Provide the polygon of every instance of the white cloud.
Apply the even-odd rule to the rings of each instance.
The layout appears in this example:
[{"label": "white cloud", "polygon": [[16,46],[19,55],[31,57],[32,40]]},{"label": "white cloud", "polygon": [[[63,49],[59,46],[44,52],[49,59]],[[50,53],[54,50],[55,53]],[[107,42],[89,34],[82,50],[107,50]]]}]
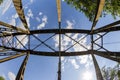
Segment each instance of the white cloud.
[{"label": "white cloud", "polygon": [[36,19],[39,23],[40,22],[40,18],[38,17],[36,17]]},{"label": "white cloud", "polygon": [[27,9],[29,5],[33,4],[34,0],[28,0],[31,1],[27,3],[22,7],[25,9]]},{"label": "white cloud", "polygon": [[72,37],[73,39],[77,39],[79,35],[78,33],[74,34]]},{"label": "white cloud", "polygon": [[57,48],[59,45],[59,35],[55,35],[57,36],[53,37],[53,39],[55,42],[55,47]]},{"label": "white cloud", "polygon": [[27,24],[30,29],[30,19],[33,18],[33,14],[31,9],[29,9],[27,13],[27,16],[25,16],[27,23]]},{"label": "white cloud", "polygon": [[47,16],[43,16],[42,21],[42,23],[37,26],[37,30],[38,29],[44,28],[47,23]]},{"label": "white cloud", "polygon": [[37,29],[41,29],[45,27],[46,24],[44,22],[40,24],[37,26]]},{"label": "white cloud", "polygon": [[61,61],[62,61],[66,58],[63,57],[61,57]]},{"label": "white cloud", "polygon": [[[70,22],[68,19],[66,22],[67,24],[66,29],[73,29],[74,24],[72,23],[74,22]],[[72,34],[71,33],[67,33],[66,35],[71,36]]]},{"label": "white cloud", "polygon": [[33,0],[30,0],[31,5],[33,2]]},{"label": "white cloud", "polygon": [[72,29],[73,27],[73,23],[68,20],[65,22],[67,23],[67,27],[65,28],[69,29]]},{"label": "white cloud", "polygon": [[31,9],[29,9],[27,13],[27,16],[31,18],[33,18],[33,14]]},{"label": "white cloud", "polygon": [[76,63],[75,59],[70,59],[71,64],[73,65],[75,69],[79,69],[79,65]]},{"label": "white cloud", "polygon": [[14,18],[15,18],[15,19],[19,17],[17,13],[11,17]]},{"label": "white cloud", "polygon": [[79,60],[81,64],[83,64],[87,63],[88,59],[88,55],[82,55],[84,56],[80,56],[77,58],[81,60]]},{"label": "white cloud", "polygon": [[10,7],[12,3],[12,0],[7,0],[3,5],[2,9],[3,7],[2,14],[2,15],[5,14],[5,13]]},{"label": "white cloud", "polygon": [[10,72],[8,72],[8,76],[10,80],[15,80],[16,76],[14,73]]},{"label": "white cloud", "polygon": [[[86,49],[84,47],[85,47],[89,49],[90,48],[90,45],[87,45],[86,42],[87,42],[87,38],[82,39],[85,35],[81,35],[81,36],[79,34],[75,34],[74,36],[71,37],[74,38],[75,40],[81,40],[79,43],[82,44],[84,47],[81,46],[79,44],[76,44],[75,46],[73,46],[74,51],[86,51]],[[89,68],[90,65],[92,65],[92,59],[90,55],[83,55],[83,56],[78,56],[78,57],[76,57],[80,64],[84,64],[86,68]],[[75,42],[72,42],[72,46]],[[82,39],[82,40],[81,40]]]},{"label": "white cloud", "polygon": [[42,19],[43,22],[47,23],[47,16],[44,15]]},{"label": "white cloud", "polygon": [[40,17],[43,13],[41,12],[39,12]]}]

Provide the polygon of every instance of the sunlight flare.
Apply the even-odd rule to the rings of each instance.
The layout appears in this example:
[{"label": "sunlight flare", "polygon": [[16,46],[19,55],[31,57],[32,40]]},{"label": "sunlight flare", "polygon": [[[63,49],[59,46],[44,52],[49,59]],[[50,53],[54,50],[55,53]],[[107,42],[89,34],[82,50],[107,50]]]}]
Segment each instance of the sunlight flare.
[{"label": "sunlight flare", "polygon": [[83,80],[92,80],[92,72],[86,71],[87,72],[83,73]]}]

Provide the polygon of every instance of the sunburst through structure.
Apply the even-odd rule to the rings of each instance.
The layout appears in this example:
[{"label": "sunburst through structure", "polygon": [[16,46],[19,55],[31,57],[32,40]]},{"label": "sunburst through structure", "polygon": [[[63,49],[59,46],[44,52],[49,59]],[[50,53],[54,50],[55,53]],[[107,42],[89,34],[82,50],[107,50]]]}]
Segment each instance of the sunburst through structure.
[{"label": "sunburst through structure", "polygon": [[[18,26],[10,24],[0,20],[0,63],[2,63],[22,56],[26,56],[25,57],[17,73],[16,78],[15,80],[24,80],[24,76],[27,63],[29,59],[30,55],[44,56],[49,57],[56,57],[58,60],[58,69],[56,73],[55,74],[57,73],[57,79],[55,80],[62,80],[62,70],[63,66],[62,66],[64,62],[71,62],[76,69],[77,69],[81,66],[78,66],[77,61],[78,61],[83,64],[87,63],[85,66],[91,65],[92,61],[94,66],[97,80],[104,80],[99,66],[95,55],[120,63],[120,53],[119,51],[109,50],[106,48],[105,44],[111,44],[108,42],[104,42],[104,40],[107,40],[107,36],[113,37],[113,35],[108,35],[109,33],[118,32],[120,29],[120,20],[110,23],[98,28],[96,28],[96,26],[99,20],[103,10],[105,2],[105,0],[98,0],[98,3],[95,4],[97,5],[95,9],[96,10],[92,24],[89,28],[91,29],[88,29],[74,28],[72,23],[70,21],[66,21],[68,26],[65,28],[62,27],[65,22],[61,19],[66,15],[62,14],[62,13],[64,5],[63,7],[61,0],[56,0],[56,5],[52,6],[52,8],[56,8],[56,14],[52,16],[57,16],[57,28],[53,28],[51,27],[48,29],[42,29],[48,22],[47,17],[45,14],[42,19],[42,20],[38,17],[35,18],[37,21],[42,23],[38,25],[37,29],[32,30],[30,27],[30,21],[28,17],[33,18],[33,13],[32,15],[31,10],[28,10],[27,16],[25,16],[25,9],[27,9],[27,7],[23,7],[23,1],[21,0],[12,0],[12,2],[17,13],[16,17],[11,17],[14,18],[19,17],[19,21],[23,22]],[[78,79],[80,80],[83,78],[83,80],[93,80],[93,73],[88,71],[87,71],[82,74],[82,76],[84,77]],[[63,59],[71,56],[80,56],[75,59]],[[39,11],[39,16],[43,15],[43,13]],[[53,12],[48,12],[52,15],[54,11],[50,10]],[[33,26],[38,23],[33,22]],[[31,0],[32,3],[35,0]],[[85,25],[87,23],[83,21]],[[84,55],[88,55],[89,56],[84,56]],[[4,10],[3,13],[1,14],[4,14]],[[72,74],[71,76],[68,77],[72,77]],[[55,22],[54,19],[53,22]],[[17,21],[16,24],[18,24]],[[111,42],[114,43],[114,41]],[[73,22],[74,24],[74,19]],[[85,59],[87,58],[88,60]]]}]

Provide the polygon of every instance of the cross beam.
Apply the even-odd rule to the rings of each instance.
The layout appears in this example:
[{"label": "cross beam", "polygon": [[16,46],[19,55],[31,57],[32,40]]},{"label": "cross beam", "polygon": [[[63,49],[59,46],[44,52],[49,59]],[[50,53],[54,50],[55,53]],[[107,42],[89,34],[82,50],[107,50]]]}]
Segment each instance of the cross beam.
[{"label": "cross beam", "polygon": [[8,61],[19,57],[25,55],[25,53],[22,53],[18,54],[11,56],[1,59],[0,58],[0,63]]},{"label": "cross beam", "polygon": [[[61,56],[76,56],[83,55],[92,54],[93,51],[94,54],[98,54],[97,53],[102,55],[103,54],[107,54],[108,55],[109,54],[112,58],[112,56],[115,57],[117,56],[120,57],[120,52],[113,52],[99,51],[93,50],[89,50],[87,51],[73,52],[67,52],[61,51]],[[18,52],[23,52],[27,53],[30,52],[30,54],[44,56],[49,56],[58,57],[59,55],[59,51],[54,52],[50,52],[38,51],[28,50],[30,49],[26,50],[20,49],[8,47],[2,46],[0,46],[1,47],[3,48],[12,50]]]},{"label": "cross beam", "polygon": [[94,34],[102,32],[115,31],[120,30],[120,26],[114,26],[120,24],[120,20],[117,21],[112,23],[99,28],[93,31]]},{"label": "cross beam", "polygon": [[[47,34],[50,33],[48,34],[56,33],[54,34],[59,34],[59,29],[45,29],[41,30],[31,30],[29,34],[29,35],[36,34]],[[77,33],[90,34],[90,30],[86,30],[78,29],[61,29],[61,34],[70,33]],[[7,34],[3,36],[11,36],[11,35],[15,36],[22,35],[26,35],[26,33],[22,33],[18,32],[17,33]],[[2,37],[1,35],[0,37]]]},{"label": "cross beam", "polygon": [[27,33],[27,30],[22,29],[22,28],[11,25],[4,22],[0,21],[0,25],[4,26],[5,27],[10,28],[17,31],[18,32]]},{"label": "cross beam", "polygon": [[26,19],[25,18],[24,11],[22,5],[22,0],[13,0],[14,5],[19,16],[25,28],[25,30],[26,28],[29,34],[29,30]]}]

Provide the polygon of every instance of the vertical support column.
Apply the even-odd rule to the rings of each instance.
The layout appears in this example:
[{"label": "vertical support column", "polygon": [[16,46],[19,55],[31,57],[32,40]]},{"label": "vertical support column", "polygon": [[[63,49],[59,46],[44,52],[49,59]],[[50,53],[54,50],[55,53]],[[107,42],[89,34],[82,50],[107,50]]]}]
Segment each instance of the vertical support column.
[{"label": "vertical support column", "polygon": [[5,46],[5,41],[4,43],[5,39],[4,41],[4,36],[2,36],[2,46]]},{"label": "vertical support column", "polygon": [[57,6],[58,19],[59,32],[59,57],[58,70],[58,80],[61,80],[61,0],[56,0]]},{"label": "vertical support column", "polygon": [[28,34],[28,48],[30,51],[30,34]]},{"label": "vertical support column", "polygon": [[23,61],[18,73],[15,80],[24,80],[24,73],[26,66],[29,56],[29,54],[28,52],[24,60]]},{"label": "vertical support column", "polygon": [[[24,80],[24,74],[26,66],[30,53],[29,51],[26,55],[26,56],[22,64],[16,77],[16,80]],[[30,51],[30,35],[28,33],[28,48]]]},{"label": "vertical support column", "polygon": [[101,45],[103,48],[103,36],[101,36]]},{"label": "vertical support column", "polygon": [[93,51],[94,46],[93,43],[94,45],[93,34],[91,34],[91,35],[91,50]]},{"label": "vertical support column", "polygon": [[59,21],[59,57],[58,70],[58,80],[61,80],[61,23]]},{"label": "vertical support column", "polygon": [[[95,69],[96,73],[97,80],[103,80],[103,79],[99,66],[95,57],[92,51],[92,55],[91,53],[92,56]],[[91,50],[93,51],[93,47],[94,49],[93,45],[94,46],[93,44],[94,42],[93,38],[93,34],[91,34]]]},{"label": "vertical support column", "polygon": [[14,41],[15,43],[14,39],[14,35],[12,38],[12,46],[14,49]]}]

